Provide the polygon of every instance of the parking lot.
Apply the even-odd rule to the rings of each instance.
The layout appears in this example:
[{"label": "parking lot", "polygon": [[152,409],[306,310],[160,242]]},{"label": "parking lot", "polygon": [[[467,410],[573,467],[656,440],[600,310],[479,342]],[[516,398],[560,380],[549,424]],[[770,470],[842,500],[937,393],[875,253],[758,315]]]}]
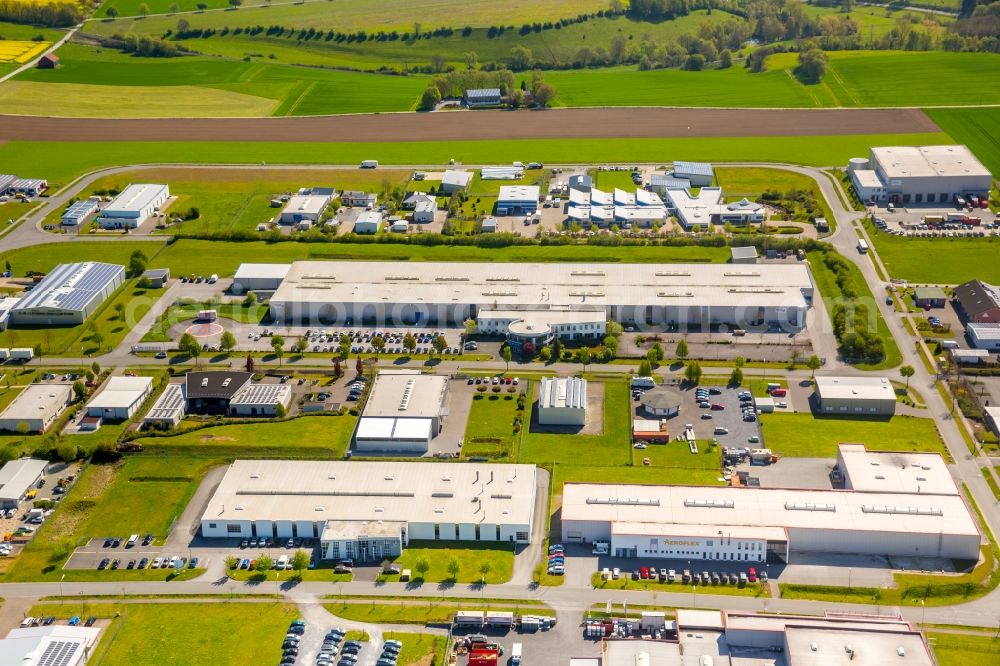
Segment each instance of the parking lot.
[{"label": "parking lot", "polygon": [[[583,638],[579,614],[570,617],[561,613],[555,626],[550,628],[533,631],[494,629],[476,630],[456,629],[453,633],[454,640],[463,641],[469,637],[478,634],[486,637],[488,643],[497,643],[504,651],[497,664],[508,664],[514,643],[522,644],[522,665],[533,666],[548,664],[566,664],[571,657],[595,657],[600,655],[600,643]],[[458,666],[468,666],[468,655],[466,650],[459,649],[457,662]],[[552,617],[551,611],[541,610],[538,615]]]},{"label": "parking lot", "polygon": [[[720,447],[734,447],[759,446],[749,441],[751,437],[761,438],[759,420],[745,421],[738,395],[748,389],[740,387],[708,387],[710,392],[708,403],[721,406],[723,409],[703,408],[698,406],[695,387],[680,391],[686,398],[676,419],[685,425],[689,423],[693,426],[696,439],[701,440],[717,439]],[[717,433],[715,428],[725,428],[728,433]],[[675,426],[676,430],[680,431],[682,426]]]},{"label": "parking lot", "polygon": [[180,552],[170,552],[142,534],[133,547],[126,546],[130,535],[120,535],[115,537],[95,538],[75,550],[65,564],[64,569],[124,570],[205,568],[210,561],[199,553],[192,556],[190,549]]},{"label": "parking lot", "polygon": [[1000,218],[987,209],[969,207],[961,208],[954,205],[948,206],[894,206],[891,212],[886,206],[868,206],[876,227],[889,234],[907,237],[936,238],[963,237],[981,237],[1000,236]]},{"label": "parking lot", "polygon": [[[64,496],[66,490],[79,475],[80,463],[70,463],[56,462],[48,465],[45,469],[40,480],[30,489],[28,494],[34,494],[29,498],[22,498],[17,507],[12,507],[0,512],[0,533],[15,535],[20,529],[25,536],[2,544],[10,549],[10,553],[4,553],[6,548],[0,550],[0,556],[15,557],[26,542],[40,528],[43,521],[35,523],[28,521],[28,511],[32,508],[34,500],[45,500],[59,502]],[[60,479],[64,479],[64,485],[59,484]]]}]

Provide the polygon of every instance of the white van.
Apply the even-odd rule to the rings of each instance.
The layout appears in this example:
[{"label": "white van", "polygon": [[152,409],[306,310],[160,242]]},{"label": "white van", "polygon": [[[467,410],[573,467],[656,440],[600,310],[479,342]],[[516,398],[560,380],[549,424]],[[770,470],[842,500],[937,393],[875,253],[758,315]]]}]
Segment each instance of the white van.
[{"label": "white van", "polygon": [[289,566],[289,559],[287,555],[281,555],[278,559],[274,569],[281,570],[286,570]]},{"label": "white van", "polygon": [[377,160],[365,160],[361,162],[360,168],[365,169],[376,169],[379,164]]},{"label": "white van", "polygon": [[729,434],[729,432],[728,428],[719,426],[714,427],[714,434],[718,435],[722,435]]},{"label": "white van", "polygon": [[510,665],[515,666],[521,664],[522,647],[522,643],[514,643],[512,647],[511,655],[510,660]]},{"label": "white van", "polygon": [[125,548],[131,548],[135,546],[139,538],[139,534],[134,534],[129,537],[126,543]]}]

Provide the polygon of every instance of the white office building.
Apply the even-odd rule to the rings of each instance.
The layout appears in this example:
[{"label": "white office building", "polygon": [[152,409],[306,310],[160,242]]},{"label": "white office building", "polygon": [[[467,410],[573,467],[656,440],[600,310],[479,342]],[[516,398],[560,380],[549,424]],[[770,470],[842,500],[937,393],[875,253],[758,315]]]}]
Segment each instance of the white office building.
[{"label": "white office building", "polygon": [[151,377],[114,376],[108,379],[103,390],[93,397],[87,405],[87,414],[104,420],[119,421],[129,419],[135,414],[152,391],[153,387],[153,381]]},{"label": "white office building", "polygon": [[776,489],[755,487],[707,487],[566,483],[563,490],[562,539],[568,542],[608,541],[615,557],[764,562],[769,559],[789,562],[795,553],[906,556],[978,560],[982,537],[963,498],[958,495],[893,492]]},{"label": "white office building", "polygon": [[633,193],[616,188],[611,194],[595,188],[586,189],[571,188],[569,192],[569,203],[567,207],[567,217],[572,222],[576,222],[586,227],[595,226],[603,228],[613,225],[623,226],[628,225],[647,227],[664,222],[668,211],[657,193],[639,189]]},{"label": "white office building", "polygon": [[358,453],[373,452],[385,453],[392,452],[422,455],[428,451],[432,439],[440,433],[447,413],[448,389],[448,376],[426,375],[411,371],[387,371],[378,373],[371,389],[355,433],[354,448]]},{"label": "white office building", "polygon": [[556,378],[552,377],[543,377],[539,383],[537,419],[539,424],[545,425],[582,426],[586,425],[587,403],[587,381],[581,378],[573,377]]},{"label": "white office building", "polygon": [[66,406],[70,403],[73,393],[71,383],[46,383],[44,384],[31,384],[22,389],[10,404],[0,414],[0,430],[19,432],[24,426],[28,432],[39,433],[46,431],[58,418]]},{"label": "white office building", "polygon": [[[336,560],[379,561],[396,555],[413,540],[526,544],[531,542],[537,476],[533,465],[416,462],[237,460],[230,466],[203,513],[200,526],[203,538],[240,538],[259,537],[320,539],[322,558]],[[367,536],[377,536],[374,546]]]},{"label": "white office building", "polygon": [[83,323],[107,299],[123,284],[126,276],[124,266],[95,262],[82,262],[69,264],[59,264],[39,283],[21,298],[18,304],[10,312],[10,323],[17,325],[75,325]]},{"label": "white office building", "polygon": [[668,210],[674,214],[683,228],[689,231],[696,228],[707,229],[709,224],[730,224],[736,226],[742,226],[764,222],[767,217],[766,208],[762,205],[744,198],[736,202],[724,203],[721,187],[702,187],[696,196],[690,190],[670,189],[665,190],[665,199]]},{"label": "white office building", "polygon": [[242,263],[237,269],[231,287],[233,293],[240,294],[252,291],[271,291],[276,290],[286,276],[290,268],[290,264]]},{"label": "white office building", "polygon": [[310,194],[291,196],[279,217],[279,222],[284,225],[295,225],[304,222],[317,223],[331,201],[331,195],[315,195]]},{"label": "white office building", "polygon": [[[499,331],[506,325],[511,333],[527,336],[533,332],[516,330],[519,318],[544,337],[552,334],[552,327],[559,327],[558,334],[591,335],[608,320],[639,326],[671,326],[688,329],[723,324],[754,331],[802,329],[813,294],[813,283],[806,263],[735,266],[724,264],[622,264],[411,262],[296,262],[269,302],[275,322],[324,325],[351,320],[357,324],[462,325],[467,319],[482,320],[482,330]],[[492,318],[496,326],[485,326]]]},{"label": "white office building", "polygon": [[159,209],[170,197],[169,186],[161,184],[130,184],[101,212],[98,221],[104,229],[123,228],[132,229],[136,228],[156,213]]}]

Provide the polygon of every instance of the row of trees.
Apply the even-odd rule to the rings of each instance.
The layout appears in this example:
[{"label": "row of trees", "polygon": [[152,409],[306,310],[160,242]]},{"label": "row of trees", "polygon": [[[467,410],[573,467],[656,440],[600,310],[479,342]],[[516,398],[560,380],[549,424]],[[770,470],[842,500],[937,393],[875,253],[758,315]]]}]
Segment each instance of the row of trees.
[{"label": "row of trees", "polygon": [[884,342],[877,332],[877,310],[860,301],[859,297],[862,293],[846,259],[833,252],[823,252],[821,261],[833,274],[842,298],[836,303],[832,319],[834,334],[840,344],[840,352],[846,359],[863,361],[870,364],[878,363],[885,358]]},{"label": "row of trees", "polygon": [[0,0],[0,21],[23,24],[56,27],[65,27],[75,25],[83,19],[83,10],[81,5],[74,2],[65,2],[57,1],[44,3],[24,2],[20,0]]}]

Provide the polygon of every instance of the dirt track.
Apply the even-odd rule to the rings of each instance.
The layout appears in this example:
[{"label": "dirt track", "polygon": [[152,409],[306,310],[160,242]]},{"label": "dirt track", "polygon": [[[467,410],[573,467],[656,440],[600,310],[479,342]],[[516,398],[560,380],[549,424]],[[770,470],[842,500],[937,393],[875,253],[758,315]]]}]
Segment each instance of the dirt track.
[{"label": "dirt track", "polygon": [[291,118],[189,119],[90,119],[11,116],[0,117],[0,140],[101,141],[277,141],[378,142],[513,139],[798,136],[936,132],[940,130],[920,109],[750,110],[637,108],[611,109],[566,109],[539,111],[494,111],[359,115]]}]

